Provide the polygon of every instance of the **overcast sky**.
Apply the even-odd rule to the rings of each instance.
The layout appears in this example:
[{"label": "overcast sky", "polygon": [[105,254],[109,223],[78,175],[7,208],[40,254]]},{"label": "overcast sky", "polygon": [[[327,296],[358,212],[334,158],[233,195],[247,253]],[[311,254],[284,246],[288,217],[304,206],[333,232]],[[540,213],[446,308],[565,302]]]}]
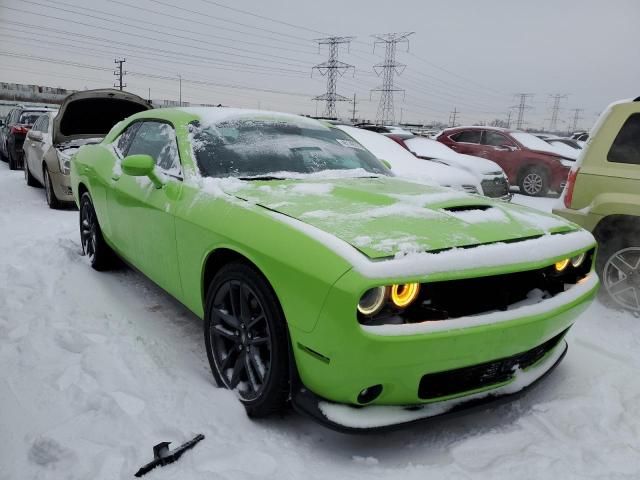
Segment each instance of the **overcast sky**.
[{"label": "overcast sky", "polygon": [[[565,1],[430,1],[420,0],[385,2],[358,0],[283,1],[263,0],[11,0],[0,0],[0,81],[37,84],[77,89],[113,86],[114,57],[126,57],[126,88],[147,98],[150,87],[152,99],[179,99],[178,75],[182,75],[182,100],[314,114],[317,106],[310,98],[326,91],[326,79],[316,72],[311,76],[312,66],[327,59],[327,49],[319,50],[314,40],[325,35],[355,36],[349,50],[340,49],[340,59],[357,67],[338,80],[338,93],[351,98],[356,93],[358,117],[375,119],[379,96],[369,91],[382,83],[371,67],[383,59],[384,47],[373,48],[373,33],[416,32],[409,37],[409,53],[404,45],[398,45],[397,60],[408,66],[395,83],[407,92],[395,94],[396,119],[419,122],[446,121],[454,108],[460,111],[458,122],[467,123],[506,117],[509,107],[516,104],[515,92],[535,93],[525,117],[531,127],[549,126],[551,94],[568,94],[561,102],[560,126],[568,127],[573,108],[584,108],[579,126],[587,129],[606,105],[617,99],[640,95],[640,63],[638,59],[640,4],[637,0]],[[351,103],[338,103],[339,115],[350,116]]]}]

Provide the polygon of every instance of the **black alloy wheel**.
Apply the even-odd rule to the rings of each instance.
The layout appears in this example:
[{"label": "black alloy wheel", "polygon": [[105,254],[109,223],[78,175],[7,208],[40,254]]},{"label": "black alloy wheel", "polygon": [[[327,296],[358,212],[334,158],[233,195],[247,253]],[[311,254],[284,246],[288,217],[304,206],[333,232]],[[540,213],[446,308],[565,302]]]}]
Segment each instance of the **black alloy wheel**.
[{"label": "black alloy wheel", "polygon": [[208,292],[205,322],[205,342],[212,372],[219,386],[235,391],[250,416],[262,417],[283,409],[288,395],[288,344],[285,321],[274,293],[264,278],[251,267],[242,263],[234,263],[226,266],[218,272],[212,281]]},{"label": "black alloy wheel", "polygon": [[80,235],[83,254],[88,257],[91,265],[94,269],[100,271],[109,269],[113,266],[114,254],[110,247],[104,241],[96,213],[91,200],[90,193],[86,192],[81,196],[81,201],[79,215]]}]

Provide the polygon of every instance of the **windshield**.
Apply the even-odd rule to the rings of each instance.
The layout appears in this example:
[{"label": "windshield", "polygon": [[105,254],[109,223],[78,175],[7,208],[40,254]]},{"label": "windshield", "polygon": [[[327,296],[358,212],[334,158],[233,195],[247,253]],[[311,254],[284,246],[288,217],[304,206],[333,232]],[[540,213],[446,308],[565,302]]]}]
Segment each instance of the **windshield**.
[{"label": "windshield", "polygon": [[279,120],[267,120],[241,119],[204,127],[197,124],[191,124],[193,148],[201,175],[213,177],[246,177],[263,176],[280,172],[313,173],[325,170],[341,170],[362,169],[373,174],[387,175],[388,171],[384,165],[362,146],[344,133],[336,129],[319,124],[315,127],[305,123],[301,125]]},{"label": "windshield", "polygon": [[37,119],[43,114],[47,112],[43,111],[24,111],[20,116],[18,123],[23,124],[30,125],[34,124]]},{"label": "windshield", "polygon": [[438,159],[444,159],[446,160],[456,156],[457,153],[445,145],[437,141],[420,137],[416,137],[405,140],[405,143],[413,153],[414,152],[417,156]]},{"label": "windshield", "polygon": [[562,154],[554,146],[539,138],[531,134],[523,132],[512,132],[511,135],[520,143],[526,148],[532,150],[536,150],[550,152],[558,155]]}]

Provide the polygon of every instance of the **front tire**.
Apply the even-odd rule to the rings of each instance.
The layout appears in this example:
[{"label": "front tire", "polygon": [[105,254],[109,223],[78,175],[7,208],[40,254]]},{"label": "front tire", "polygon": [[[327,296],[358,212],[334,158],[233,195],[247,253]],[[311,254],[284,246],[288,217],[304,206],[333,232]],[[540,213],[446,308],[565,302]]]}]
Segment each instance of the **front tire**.
[{"label": "front tire", "polygon": [[608,306],[620,308],[640,313],[640,240],[636,235],[624,235],[612,236],[605,241],[600,243],[600,250],[596,258],[596,270],[604,287],[600,289],[600,300]]},{"label": "front tire", "polygon": [[103,271],[112,268],[114,264],[115,255],[112,249],[106,243],[103,237],[95,210],[89,193],[86,192],[81,195],[79,218],[80,234],[83,254],[89,257],[90,263],[93,268],[98,271]]},{"label": "front tire", "polygon": [[285,408],[289,393],[289,344],[285,319],[275,294],[264,277],[252,267],[244,263],[235,262],[224,266],[212,279],[207,292],[204,328],[206,350],[211,370],[218,386],[234,390],[245,407],[248,415],[252,417],[264,417],[281,411]]},{"label": "front tire", "polygon": [[56,196],[48,169],[45,165],[43,171],[43,176],[45,191],[45,195],[48,206],[52,209],[57,209],[61,208],[61,203]]},{"label": "front tire", "polygon": [[539,167],[529,167],[520,175],[519,184],[520,192],[526,195],[539,197],[547,194],[549,190],[549,180],[547,172],[543,169]]}]

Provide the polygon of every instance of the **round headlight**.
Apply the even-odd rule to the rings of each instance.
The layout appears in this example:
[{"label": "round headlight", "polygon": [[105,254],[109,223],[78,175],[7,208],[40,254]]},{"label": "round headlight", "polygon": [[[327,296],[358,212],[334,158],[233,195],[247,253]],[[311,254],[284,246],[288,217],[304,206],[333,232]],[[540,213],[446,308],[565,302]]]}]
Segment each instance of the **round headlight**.
[{"label": "round headlight", "polygon": [[370,289],[363,294],[357,307],[360,313],[367,316],[371,316],[380,311],[384,304],[386,295],[386,288],[381,286]]},{"label": "round headlight", "polygon": [[555,268],[557,272],[561,272],[565,270],[566,269],[568,265],[570,260],[568,259],[562,259],[564,260],[557,261],[555,264]]},{"label": "round headlight", "polygon": [[394,305],[401,308],[407,307],[411,303],[415,300],[418,295],[420,287],[418,283],[409,283],[411,284],[393,285],[391,288],[391,299]]},{"label": "round headlight", "polygon": [[571,258],[571,263],[573,267],[578,267],[584,262],[586,255],[584,252],[580,254]]}]

